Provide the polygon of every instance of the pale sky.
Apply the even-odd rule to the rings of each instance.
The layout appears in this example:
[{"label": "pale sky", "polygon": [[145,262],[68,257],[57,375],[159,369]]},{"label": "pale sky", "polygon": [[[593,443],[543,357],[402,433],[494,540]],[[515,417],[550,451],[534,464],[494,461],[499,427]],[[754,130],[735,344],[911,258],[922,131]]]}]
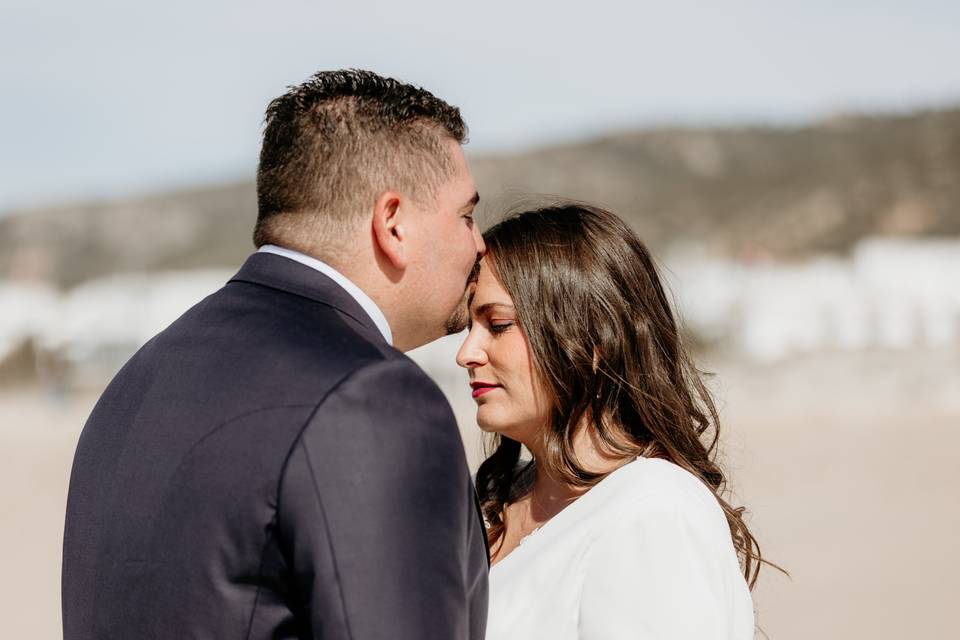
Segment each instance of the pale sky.
[{"label": "pale sky", "polygon": [[254,175],[263,110],[269,100],[319,69],[364,67],[423,86],[462,109],[471,131],[470,153],[508,151],[617,130],[668,124],[797,123],[848,111],[900,111],[960,103],[960,1],[835,0],[698,2],[493,0],[472,3],[419,0],[338,2],[213,0],[135,3],[112,0],[0,0],[0,209],[77,198],[105,198],[226,180],[250,179]]}]

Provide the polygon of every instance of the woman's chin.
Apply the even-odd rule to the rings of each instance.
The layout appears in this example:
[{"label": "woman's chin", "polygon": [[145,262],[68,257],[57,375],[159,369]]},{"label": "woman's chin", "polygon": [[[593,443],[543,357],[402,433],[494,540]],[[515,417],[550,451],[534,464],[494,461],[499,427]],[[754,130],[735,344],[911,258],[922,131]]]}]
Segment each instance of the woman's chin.
[{"label": "woman's chin", "polygon": [[477,424],[481,431],[488,433],[498,433],[501,431],[497,427],[486,422],[482,421],[478,417]]},{"label": "woman's chin", "polygon": [[478,408],[476,419],[479,428],[486,433],[503,433],[505,426],[500,420],[496,420],[496,416],[490,414],[495,413],[489,410],[493,407],[486,407],[482,405]]},{"label": "woman's chin", "polygon": [[482,406],[477,413],[477,425],[484,433],[497,434],[514,439],[516,439],[516,424],[511,421],[503,419],[503,417],[495,414],[495,412],[488,410],[492,407],[486,407],[486,412]]}]

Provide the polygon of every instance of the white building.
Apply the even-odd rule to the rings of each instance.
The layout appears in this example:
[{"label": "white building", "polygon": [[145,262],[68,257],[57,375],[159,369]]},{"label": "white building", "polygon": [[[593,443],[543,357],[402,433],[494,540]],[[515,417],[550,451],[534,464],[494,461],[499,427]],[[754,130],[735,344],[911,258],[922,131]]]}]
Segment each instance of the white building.
[{"label": "white building", "polygon": [[[716,343],[757,361],[771,362],[802,353],[872,349],[955,348],[960,346],[960,240],[873,240],[862,242],[849,258],[819,258],[795,264],[772,263],[746,264],[679,253],[669,260],[664,274],[677,300],[682,324],[707,342]],[[137,348],[197,302],[223,285],[232,276],[232,271],[200,271],[118,275],[92,281],[61,295],[52,289],[0,283],[0,361],[28,340],[39,350],[58,355],[75,375],[110,376]],[[413,354],[436,376],[451,374],[457,369],[453,359],[459,339],[448,339]]]}]

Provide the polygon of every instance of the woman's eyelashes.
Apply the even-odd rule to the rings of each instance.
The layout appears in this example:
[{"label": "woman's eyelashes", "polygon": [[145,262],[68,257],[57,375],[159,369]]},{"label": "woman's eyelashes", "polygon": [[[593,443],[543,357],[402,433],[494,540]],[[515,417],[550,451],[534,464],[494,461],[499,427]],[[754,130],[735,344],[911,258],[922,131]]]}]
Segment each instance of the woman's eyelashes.
[{"label": "woman's eyelashes", "polygon": [[503,333],[504,332],[514,325],[514,321],[510,320],[491,320],[489,324],[490,331],[495,334]]}]

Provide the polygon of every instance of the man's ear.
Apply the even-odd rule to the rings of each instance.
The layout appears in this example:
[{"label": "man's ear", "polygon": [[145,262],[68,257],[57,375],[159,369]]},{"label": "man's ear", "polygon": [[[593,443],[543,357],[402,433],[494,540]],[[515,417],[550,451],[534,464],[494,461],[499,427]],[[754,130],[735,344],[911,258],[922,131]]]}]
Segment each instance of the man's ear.
[{"label": "man's ear", "polygon": [[403,270],[407,266],[408,258],[406,250],[406,230],[404,224],[405,220],[404,216],[409,213],[404,206],[409,201],[399,193],[392,191],[388,191],[381,194],[374,203],[372,227],[374,243],[387,261],[396,269]]}]

